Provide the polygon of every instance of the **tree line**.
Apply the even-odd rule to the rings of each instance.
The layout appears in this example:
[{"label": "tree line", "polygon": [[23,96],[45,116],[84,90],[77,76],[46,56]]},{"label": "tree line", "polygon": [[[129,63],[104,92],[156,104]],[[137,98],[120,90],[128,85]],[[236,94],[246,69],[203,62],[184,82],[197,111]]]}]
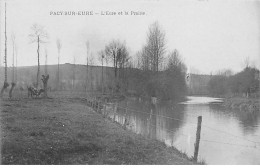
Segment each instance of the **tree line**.
[{"label": "tree line", "polygon": [[135,59],[129,55],[128,49],[125,42],[117,41],[113,40],[108,44],[106,45],[104,50],[100,51],[102,58],[106,57],[112,64],[114,68],[114,73],[115,79],[114,84],[113,93],[126,93],[126,92],[146,97],[156,97],[162,99],[175,99],[180,98],[185,95],[187,90],[185,78],[187,69],[184,63],[178,50],[167,51],[166,45],[165,34],[158,22],[154,22],[154,23],[150,25],[147,35],[146,43],[141,50],[136,53]]},{"label": "tree line", "polygon": [[[127,46],[125,41],[123,42],[119,40],[111,40],[97,55],[102,65],[102,86],[95,87],[102,91],[103,95],[105,91],[109,90],[109,94],[115,95],[130,94],[147,97],[156,97],[162,99],[172,99],[179,98],[185,95],[187,89],[185,79],[187,69],[178,50],[174,49],[172,51],[168,51],[166,47],[165,33],[157,21],[149,26],[147,34],[146,42],[141,49],[134,55],[130,55],[128,46]],[[34,24],[31,28],[31,32],[29,36],[30,43],[36,44],[37,62],[38,66],[36,74],[36,80],[32,80],[32,85],[36,88],[40,88],[40,78],[41,74],[40,65],[40,53],[42,50],[42,43],[48,43],[49,35],[42,25]],[[89,43],[87,40],[86,45],[87,52],[86,57],[87,62],[86,67],[85,91],[87,92],[87,88],[93,88],[92,77],[92,71],[89,65],[93,64],[91,60],[92,54],[90,54]],[[57,46],[57,72],[55,77],[50,77],[50,79],[55,79],[56,83],[56,90],[61,90],[60,63],[62,43],[59,37],[56,42]],[[111,79],[109,82],[103,79],[104,63],[112,65],[114,73],[114,80],[111,86]],[[44,76],[48,76],[47,63],[48,55],[46,47],[45,50],[45,72]],[[75,68],[74,66],[72,77],[72,86],[75,82]],[[74,64],[75,66],[75,55],[74,57]]]},{"label": "tree line", "polygon": [[237,96],[255,97],[259,97],[259,71],[257,68],[251,67],[248,64],[242,71],[232,75],[230,71],[228,71],[220,72],[219,74],[212,76],[208,84],[208,89],[211,95],[220,96],[228,95]]}]

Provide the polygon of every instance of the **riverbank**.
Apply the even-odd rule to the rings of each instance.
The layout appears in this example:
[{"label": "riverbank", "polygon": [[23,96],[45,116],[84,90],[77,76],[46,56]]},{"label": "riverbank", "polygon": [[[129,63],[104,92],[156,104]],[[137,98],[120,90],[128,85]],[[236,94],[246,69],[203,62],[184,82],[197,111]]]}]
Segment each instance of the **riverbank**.
[{"label": "riverbank", "polygon": [[223,103],[223,107],[224,106],[231,109],[237,109],[241,111],[244,111],[252,113],[259,112],[260,108],[260,99],[254,98],[235,97],[231,97],[229,98],[225,98]]},{"label": "riverbank", "polygon": [[134,165],[139,164],[186,164],[195,164],[192,160],[174,148],[170,148],[161,142],[143,137],[132,132],[124,129],[120,126],[103,117],[88,107],[84,99],[61,98],[49,99],[25,99],[16,100],[1,100],[1,164],[114,164],[130,164]]}]

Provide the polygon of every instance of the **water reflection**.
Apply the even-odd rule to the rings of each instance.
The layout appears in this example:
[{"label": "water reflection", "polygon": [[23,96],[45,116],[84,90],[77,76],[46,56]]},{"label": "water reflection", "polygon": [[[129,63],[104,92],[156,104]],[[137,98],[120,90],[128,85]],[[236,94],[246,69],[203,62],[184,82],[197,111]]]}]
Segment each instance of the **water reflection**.
[{"label": "water reflection", "polygon": [[[141,102],[137,100],[127,100],[127,104],[125,100],[118,104],[118,107],[116,119],[119,123],[124,124],[126,117],[128,120],[128,128],[132,130],[137,133],[144,135],[148,137],[153,138],[160,140],[164,142],[168,141],[172,143],[176,131],[183,125],[184,119],[184,105],[177,105],[176,103],[168,102],[163,102],[155,105],[147,101]],[[126,114],[126,103],[128,108]]]},{"label": "water reflection", "polygon": [[[260,119],[259,114],[236,111],[228,111],[221,105],[219,99],[214,103],[214,99],[210,98],[208,103],[205,97],[200,100],[199,97],[195,97],[194,100],[190,97],[191,104],[187,103],[177,104],[173,102],[164,102],[154,105],[147,101],[142,101],[131,99],[124,101],[118,103],[117,112],[115,116],[113,112],[109,114],[111,118],[115,117],[115,120],[123,125],[127,118],[127,128],[137,133],[147,137],[157,139],[165,143],[170,146],[172,145],[176,147],[180,150],[187,153],[188,156],[192,156],[194,151],[194,145],[196,133],[197,116],[203,116],[201,138],[199,153],[199,158],[204,160],[210,164],[260,164],[258,157],[260,156],[260,144],[253,143],[260,141]],[[107,107],[111,109],[112,111],[112,107]],[[200,103],[194,103],[195,101]],[[126,111],[126,106],[128,107]]]},{"label": "water reflection", "polygon": [[251,113],[243,111],[237,111],[235,116],[239,119],[240,123],[240,127],[242,128],[245,135],[251,134],[255,134],[258,129],[260,125],[259,126],[259,121],[260,117],[259,113]]},{"label": "water reflection", "polygon": [[151,124],[152,124],[152,131],[153,131],[151,135],[152,137],[165,142],[173,142],[174,137],[175,139],[176,132],[184,123],[185,122],[184,117],[184,106],[177,106],[177,104],[173,104],[170,102],[165,102],[152,106],[152,112],[153,112]]},{"label": "water reflection", "polygon": [[239,110],[238,109],[234,110],[224,109],[226,108],[220,105],[222,104],[211,104],[209,105],[212,110],[212,112],[221,116],[224,116],[228,118],[231,117],[235,117],[239,122],[240,127],[243,131],[245,135],[255,134],[259,127],[260,118],[260,114],[256,112],[252,113],[247,111]]}]

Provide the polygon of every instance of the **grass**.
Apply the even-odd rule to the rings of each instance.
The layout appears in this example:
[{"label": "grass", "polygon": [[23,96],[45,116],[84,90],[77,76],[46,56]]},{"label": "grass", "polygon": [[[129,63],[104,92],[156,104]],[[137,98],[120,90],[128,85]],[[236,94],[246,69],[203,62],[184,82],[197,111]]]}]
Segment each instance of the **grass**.
[{"label": "grass", "polygon": [[158,164],[162,165],[169,164],[196,164],[184,154],[180,152],[173,147],[169,148],[161,142],[143,137],[123,128],[90,109],[83,100],[70,98],[34,99],[23,98],[25,99],[9,100],[5,99],[1,101],[1,164],[85,164],[111,164],[115,165],[120,164],[130,165],[143,164]]},{"label": "grass", "polygon": [[238,110],[243,111],[253,113],[258,113],[260,108],[260,99],[258,98],[254,98],[238,97],[232,97],[225,99],[224,104],[224,106],[225,106],[232,109],[240,109]]}]

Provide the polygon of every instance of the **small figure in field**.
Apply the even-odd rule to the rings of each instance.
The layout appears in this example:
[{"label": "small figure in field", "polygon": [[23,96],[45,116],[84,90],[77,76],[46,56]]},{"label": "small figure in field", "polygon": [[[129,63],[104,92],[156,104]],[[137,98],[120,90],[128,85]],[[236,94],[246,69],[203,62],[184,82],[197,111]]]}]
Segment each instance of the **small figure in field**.
[{"label": "small figure in field", "polygon": [[38,97],[42,94],[40,93],[44,93],[43,96],[45,98],[47,98],[47,91],[48,87],[47,84],[49,77],[49,75],[42,75],[42,79],[41,79],[43,83],[44,87],[44,89],[38,89],[32,86],[28,86],[30,87],[27,86],[28,91],[28,98],[31,97],[36,96],[34,97]]},{"label": "small figure in field", "polygon": [[44,89],[39,89],[39,90],[31,86],[27,87],[28,89],[28,97],[29,97],[32,96],[30,97],[36,96],[34,97],[39,97],[41,94],[42,93],[44,92]]}]

